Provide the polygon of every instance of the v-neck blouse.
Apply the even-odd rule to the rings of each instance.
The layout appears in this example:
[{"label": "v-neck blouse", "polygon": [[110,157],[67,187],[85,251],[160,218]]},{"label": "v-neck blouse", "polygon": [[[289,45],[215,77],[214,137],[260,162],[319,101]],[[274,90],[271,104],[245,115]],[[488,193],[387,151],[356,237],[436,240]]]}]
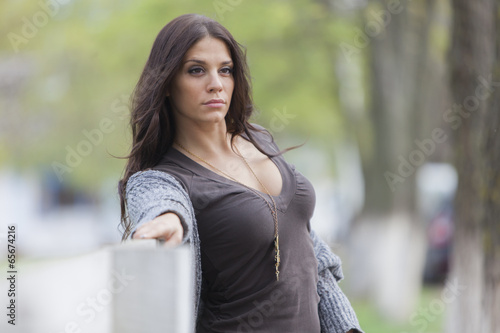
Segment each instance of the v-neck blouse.
[{"label": "v-neck blouse", "polygon": [[[273,196],[278,209],[280,249],[281,259],[279,281],[276,281],[274,261],[274,223],[270,209],[262,197],[243,185],[216,173],[194,161],[174,148],[170,148],[162,160],[154,169],[169,173],[181,183],[189,195],[194,208],[201,246],[201,259],[203,282],[202,298],[204,309],[197,326],[197,332],[320,332],[318,309],[319,297],[317,293],[317,264],[310,235],[310,219],[314,210],[315,196],[312,184],[280,155],[270,159],[278,166],[282,179],[282,188],[279,195]],[[277,152],[278,148],[269,135],[255,131],[253,136],[265,150]],[[269,196],[260,192],[267,200]]]},{"label": "v-neck blouse", "polygon": [[[198,175],[212,180],[212,181],[234,186],[240,186],[244,189],[257,192],[268,200],[269,200],[269,196],[265,193],[254,188],[249,189],[244,185],[221,175],[195,161],[178,150],[172,147],[167,154],[178,159],[178,162]],[[275,164],[279,171],[282,181],[282,187],[279,195],[272,195],[272,196],[276,203],[278,210],[284,213],[295,193],[297,184],[292,170],[288,170],[291,166],[287,164],[283,158],[275,157],[271,157],[271,161]],[[273,148],[273,152],[277,152],[279,151]]]}]

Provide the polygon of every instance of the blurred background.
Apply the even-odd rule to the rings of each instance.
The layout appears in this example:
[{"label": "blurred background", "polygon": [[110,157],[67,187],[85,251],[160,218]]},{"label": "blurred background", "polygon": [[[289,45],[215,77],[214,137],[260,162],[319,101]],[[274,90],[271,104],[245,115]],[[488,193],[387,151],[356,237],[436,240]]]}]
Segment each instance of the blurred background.
[{"label": "blurred background", "polygon": [[[23,270],[87,254],[120,241],[118,186],[125,160],[115,157],[126,156],[130,147],[129,100],[159,29],[178,15],[195,12],[220,21],[247,50],[257,112],[252,120],[269,129],[282,148],[306,142],[303,147],[287,153],[285,157],[314,183],[318,201],[312,225],[342,258],[346,278],[340,285],[348,295],[366,332],[500,332],[500,276],[500,200],[499,91],[500,82],[498,0],[432,0],[255,0],[175,1],[87,0],[1,0],[0,13],[0,246],[7,242],[7,225],[17,224],[17,261],[21,283]],[[7,251],[0,256],[1,271],[7,271]],[[28,321],[37,314],[20,312],[19,321]]]}]

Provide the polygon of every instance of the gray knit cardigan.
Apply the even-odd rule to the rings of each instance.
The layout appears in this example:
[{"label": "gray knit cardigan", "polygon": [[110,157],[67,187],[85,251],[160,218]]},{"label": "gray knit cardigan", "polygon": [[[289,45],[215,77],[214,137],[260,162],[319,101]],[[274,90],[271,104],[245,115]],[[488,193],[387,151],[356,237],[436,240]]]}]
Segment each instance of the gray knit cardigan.
[{"label": "gray knit cardigan", "polygon": [[[128,214],[132,225],[132,235],[139,226],[166,212],[174,212],[180,217],[184,230],[183,242],[189,242],[192,254],[193,269],[195,273],[193,309],[194,317],[198,318],[203,308],[203,303],[200,298],[202,281],[200,243],[194,211],[189,196],[179,182],[171,175],[161,171],[150,170],[136,173],[129,178],[126,188],[126,198]],[[340,258],[332,253],[327,244],[311,230],[311,236],[313,240],[315,253],[318,263],[318,272],[319,278],[317,286],[317,291],[320,298],[318,309],[322,333],[345,333],[352,329],[362,332],[354,311],[350,303],[337,284],[343,277]]]}]

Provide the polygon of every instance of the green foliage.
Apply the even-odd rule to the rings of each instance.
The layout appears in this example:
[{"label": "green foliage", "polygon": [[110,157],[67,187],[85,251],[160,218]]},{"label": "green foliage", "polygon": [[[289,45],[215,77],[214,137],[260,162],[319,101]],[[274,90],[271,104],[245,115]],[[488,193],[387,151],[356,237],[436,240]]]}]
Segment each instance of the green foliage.
[{"label": "green foliage", "polygon": [[[358,300],[353,302],[353,307],[355,310],[361,326],[366,332],[375,333],[434,333],[443,332],[444,312],[437,313],[430,316],[431,320],[426,321],[420,320],[417,326],[412,324],[411,318],[402,323],[396,323],[388,320],[374,307],[373,303]],[[440,287],[430,287],[428,286],[423,288],[420,297],[418,307],[414,310],[417,315],[421,309],[426,309],[434,300],[439,300],[443,289]],[[419,318],[424,318],[420,316]]]},{"label": "green foliage", "polygon": [[[60,6],[27,42],[18,44],[19,52],[15,53],[8,33],[21,35],[26,20],[32,22],[44,12],[37,1],[4,1],[0,3],[1,22],[0,59],[18,58],[31,64],[29,78],[14,101],[19,107],[16,125],[7,135],[15,137],[0,149],[0,163],[24,166],[39,166],[51,170],[54,161],[67,166],[68,149],[87,148],[82,142],[88,140],[83,131],[100,131],[101,122],[111,121],[107,133],[102,132],[102,143],[92,145],[90,153],[63,175],[63,180],[94,188],[105,177],[119,178],[124,162],[111,156],[124,156],[128,153],[130,141],[126,104],[143,67],[157,33],[170,20],[181,14],[195,12],[217,19],[246,47],[253,80],[254,100],[260,112],[254,120],[269,128],[278,112],[284,111],[293,117],[282,123],[284,131],[274,131],[278,137],[283,134],[312,135],[326,141],[338,140],[344,123],[339,111],[335,70],[335,60],[339,51],[337,44],[349,26],[348,22],[335,18],[330,10],[320,2],[302,0],[286,1],[207,1],[195,0],[179,2],[153,1],[88,0],[84,1],[70,1]],[[21,132],[36,129],[31,135]]]}]

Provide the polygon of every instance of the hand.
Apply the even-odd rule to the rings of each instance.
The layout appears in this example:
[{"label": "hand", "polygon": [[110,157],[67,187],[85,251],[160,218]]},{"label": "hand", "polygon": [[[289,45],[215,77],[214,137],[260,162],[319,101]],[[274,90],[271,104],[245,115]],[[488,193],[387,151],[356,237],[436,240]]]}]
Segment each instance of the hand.
[{"label": "hand", "polygon": [[164,246],[169,247],[174,247],[181,244],[183,236],[183,228],[179,217],[174,213],[168,212],[140,226],[135,232],[132,238],[135,239],[162,239],[165,241]]}]

